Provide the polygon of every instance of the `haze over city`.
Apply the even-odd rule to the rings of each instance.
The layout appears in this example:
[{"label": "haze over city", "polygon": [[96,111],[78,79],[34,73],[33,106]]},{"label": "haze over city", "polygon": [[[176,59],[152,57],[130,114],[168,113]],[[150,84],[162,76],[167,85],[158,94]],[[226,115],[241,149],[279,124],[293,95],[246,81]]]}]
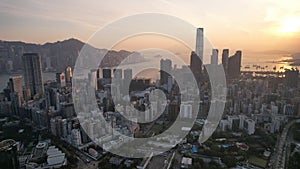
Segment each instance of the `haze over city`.
[{"label": "haze over city", "polygon": [[[0,6],[1,11],[0,20],[1,29],[5,32],[0,35],[0,40],[17,40],[42,44],[48,42],[53,42],[66,39],[73,37],[86,42],[93,33],[105,25],[117,19],[131,15],[146,12],[163,13],[175,16],[191,23],[197,27],[206,27],[205,35],[211,41],[215,48],[243,49],[245,54],[252,52],[274,50],[286,51],[290,53],[294,53],[298,52],[299,41],[300,35],[299,31],[300,23],[300,5],[297,0],[279,1],[281,0],[268,0],[264,1],[256,0],[252,1],[242,0],[240,1],[230,0],[222,2],[216,0],[210,1],[199,0],[194,0],[187,2],[178,0],[172,1],[164,0],[146,1],[144,2],[136,0],[130,2],[113,0],[114,1],[103,1],[75,2],[47,1],[19,0],[15,1],[3,0]],[[129,51],[133,47],[128,47]]]}]

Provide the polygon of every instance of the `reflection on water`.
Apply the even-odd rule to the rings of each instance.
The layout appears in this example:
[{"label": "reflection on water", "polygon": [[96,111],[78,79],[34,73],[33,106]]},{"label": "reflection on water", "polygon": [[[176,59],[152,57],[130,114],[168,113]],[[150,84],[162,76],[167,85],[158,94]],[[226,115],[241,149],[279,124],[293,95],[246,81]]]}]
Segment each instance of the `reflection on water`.
[{"label": "reflection on water", "polygon": [[298,68],[299,70],[300,66],[291,66],[289,65],[293,62],[289,62],[287,61],[293,59],[293,57],[287,54],[282,54],[280,55],[249,55],[249,57],[243,56],[242,61],[242,70],[253,71],[269,71],[284,72],[285,69]]}]

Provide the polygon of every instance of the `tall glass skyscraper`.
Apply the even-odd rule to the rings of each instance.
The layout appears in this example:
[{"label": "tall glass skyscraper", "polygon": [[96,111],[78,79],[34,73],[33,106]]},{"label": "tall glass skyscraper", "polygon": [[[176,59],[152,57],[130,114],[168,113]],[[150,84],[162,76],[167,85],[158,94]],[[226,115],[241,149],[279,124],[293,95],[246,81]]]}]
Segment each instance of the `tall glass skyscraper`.
[{"label": "tall glass skyscraper", "polygon": [[196,53],[200,58],[203,63],[203,58],[204,42],[204,29],[202,28],[197,28],[196,43],[196,47],[195,51]]},{"label": "tall glass skyscraper", "polygon": [[204,45],[203,34],[203,28],[198,28],[197,30],[196,39],[196,43],[195,52],[193,52],[191,53],[190,62],[190,68],[193,73],[195,78],[198,84],[200,81],[202,72],[203,56]]},{"label": "tall glass skyscraper", "polygon": [[43,82],[42,71],[41,58],[39,54],[35,53],[24,53],[22,58],[23,60],[24,68],[24,72],[25,88],[30,91],[30,96],[32,97],[36,96],[40,96],[44,94],[44,86]]}]

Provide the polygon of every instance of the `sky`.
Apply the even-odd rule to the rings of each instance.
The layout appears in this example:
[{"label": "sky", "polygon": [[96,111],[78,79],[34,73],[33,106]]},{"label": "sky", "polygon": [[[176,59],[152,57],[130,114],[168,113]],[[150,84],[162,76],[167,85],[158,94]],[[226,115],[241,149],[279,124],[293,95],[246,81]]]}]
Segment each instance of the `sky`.
[{"label": "sky", "polygon": [[299,0],[230,0],[223,1],[217,0],[190,0],[186,1],[182,0],[120,0],[112,0],[108,1],[98,0],[83,1],[63,0],[40,1],[32,0],[1,0],[0,7],[0,40],[17,40],[42,44],[48,42],[55,42],[59,40],[65,40],[73,37],[85,42],[100,28],[120,18],[141,13],[149,12],[168,14],[182,19],[190,23],[196,27],[204,27],[206,39],[207,37],[216,49],[229,48],[233,50],[254,51],[281,50],[291,52],[299,52],[300,42],[300,4]]}]

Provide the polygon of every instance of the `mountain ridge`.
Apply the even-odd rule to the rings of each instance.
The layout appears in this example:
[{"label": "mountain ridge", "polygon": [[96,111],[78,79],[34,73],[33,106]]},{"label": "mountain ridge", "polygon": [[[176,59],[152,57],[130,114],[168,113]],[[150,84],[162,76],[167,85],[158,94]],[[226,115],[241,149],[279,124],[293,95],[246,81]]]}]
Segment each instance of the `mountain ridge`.
[{"label": "mountain ridge", "polygon": [[[23,53],[31,52],[40,54],[42,59],[42,66],[44,71],[54,71],[59,72],[64,70],[67,66],[71,66],[73,68],[76,62],[78,55],[80,51],[84,45],[88,45],[92,51],[96,52],[108,49],[100,49],[96,48],[77,39],[73,38],[69,38],[61,41],[51,42],[47,42],[43,44],[39,44],[27,42],[19,41],[12,41],[0,40],[0,71],[4,71],[8,72],[19,71],[23,69],[22,58]],[[106,56],[102,61],[100,66],[110,67],[118,65],[121,61],[134,52],[123,50],[117,51],[113,50],[109,50]]]}]

